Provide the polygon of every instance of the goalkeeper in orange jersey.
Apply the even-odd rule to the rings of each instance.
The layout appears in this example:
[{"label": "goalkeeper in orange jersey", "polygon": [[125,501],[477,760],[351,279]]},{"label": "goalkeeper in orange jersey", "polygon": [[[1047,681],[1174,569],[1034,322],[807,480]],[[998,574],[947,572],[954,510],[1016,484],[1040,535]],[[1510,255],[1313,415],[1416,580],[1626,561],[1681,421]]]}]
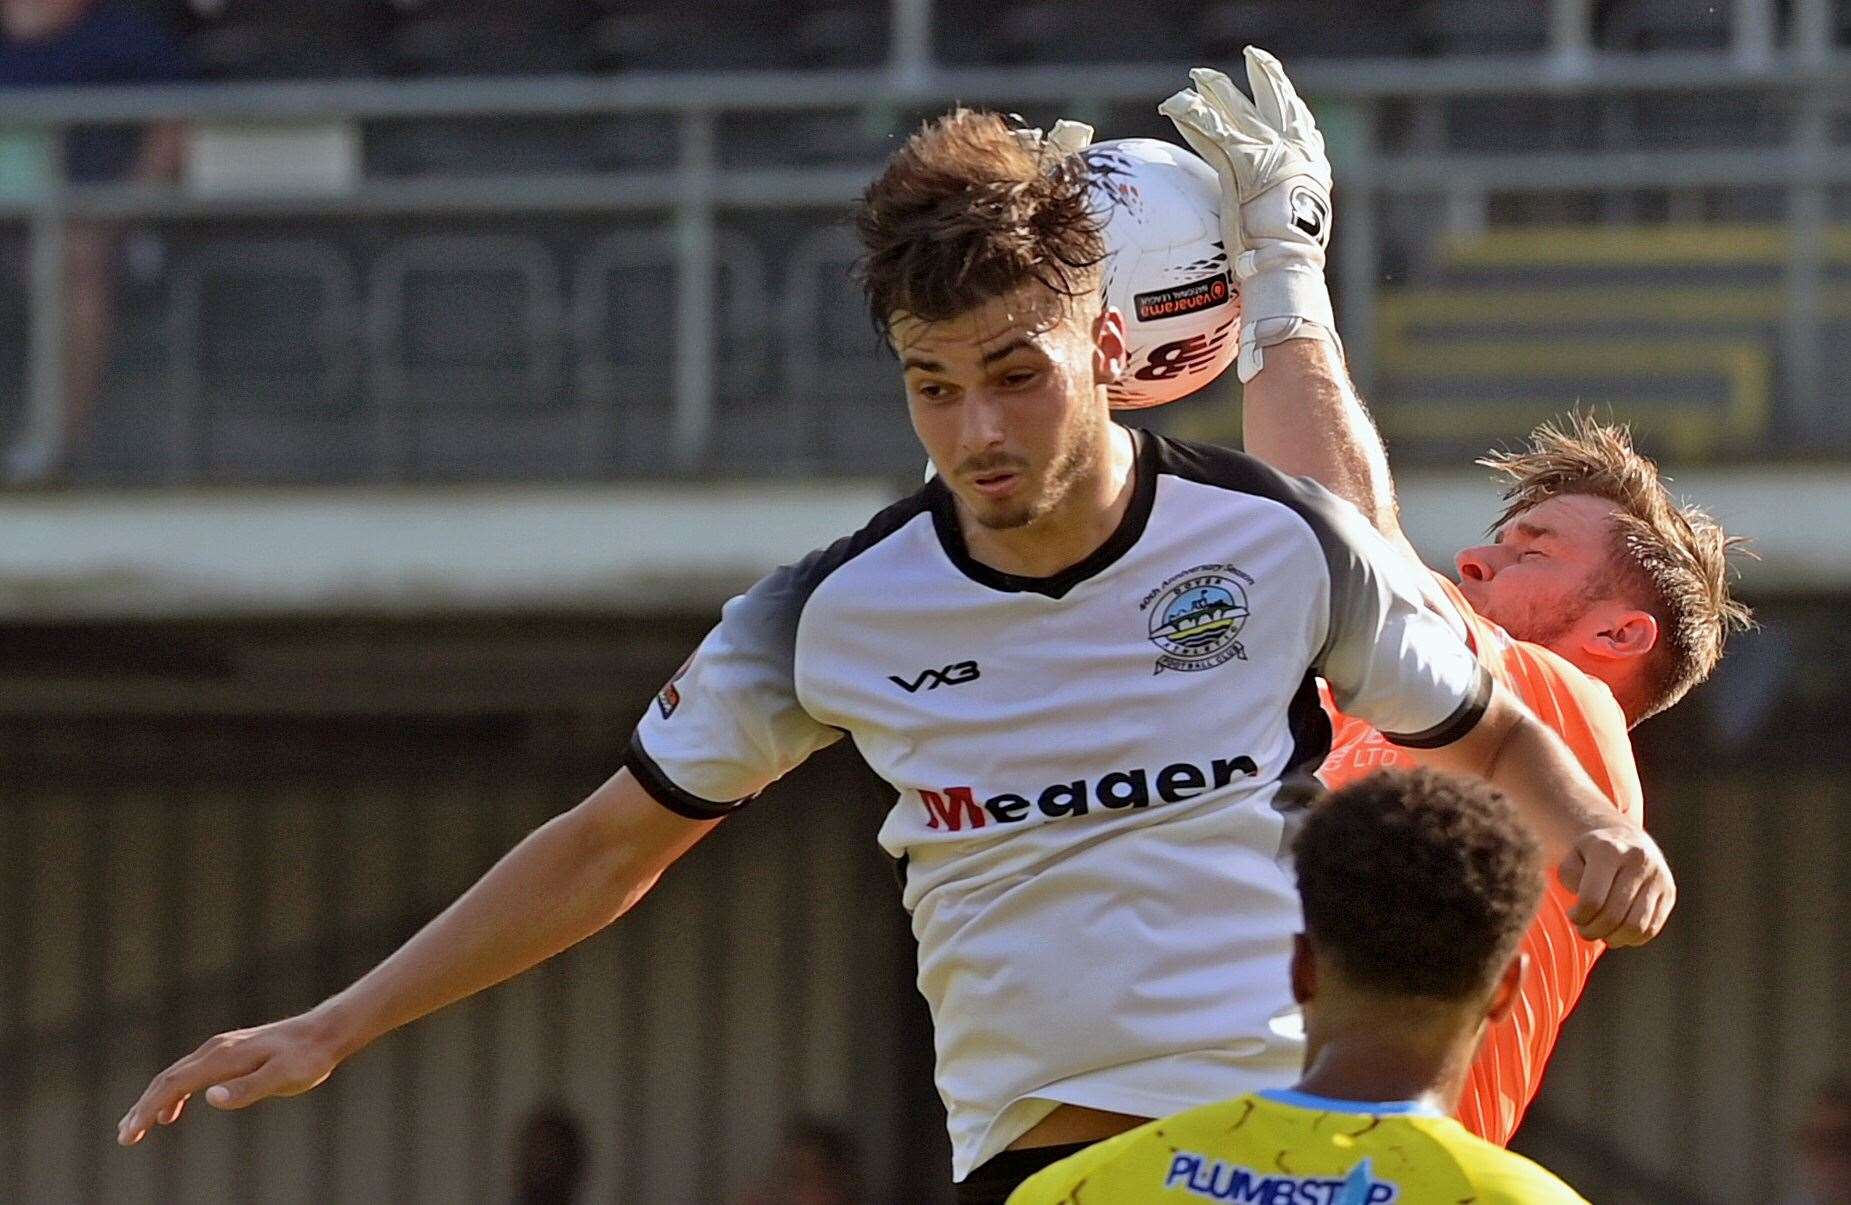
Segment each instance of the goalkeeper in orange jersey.
[{"label": "goalkeeper in orange jersey", "polygon": [[1307,1033],[1306,1070],[1294,1088],[1263,1090],[1168,1117],[1095,1145],[1036,1174],[1009,1198],[1010,1205],[1143,1205],[1147,1202],[1206,1200],[1344,1205],[1474,1201],[1486,1205],[1546,1205],[1583,1199],[1541,1167],[1472,1135],[1452,1119],[1477,1042],[1516,1002],[1527,956],[1518,950],[1543,888],[1538,843],[1506,800],[1481,783],[1420,772],[1378,774],[1332,794],[1310,817],[1295,844],[1295,862],[1305,921],[1291,960],[1292,995],[1303,1007]]},{"label": "goalkeeper in orange jersey", "polygon": [[[1748,624],[1748,610],[1730,597],[1729,538],[1709,516],[1670,497],[1653,463],[1635,451],[1625,430],[1579,417],[1535,430],[1527,449],[1482,460],[1508,480],[1491,541],[1455,556],[1456,581],[1426,571],[1430,606],[1466,637],[1484,668],[1566,742],[1615,807],[1638,819],[1643,805],[1627,729],[1675,703],[1714,669],[1729,631]],[[1312,116],[1270,54],[1247,50],[1250,101],[1221,73],[1197,69],[1194,84],[1161,107],[1222,178],[1223,226],[1242,289],[1241,377],[1245,450],[1279,469],[1313,478],[1352,504],[1417,566],[1421,559],[1402,531],[1383,445],[1343,366],[1323,271],[1331,225],[1330,166]],[[1630,916],[1619,930],[1584,902],[1614,870],[1570,859],[1549,886],[1523,947],[1529,956],[1518,990],[1519,1004],[1495,1018],[1465,1086],[1458,1116],[1476,1133],[1501,1144],[1509,1140],[1540,1083],[1543,1067],[1606,939],[1622,945],[1656,929],[1663,916]],[[1421,764],[1419,750],[1390,746],[1366,723],[1332,710],[1335,742],[1319,776],[1336,787],[1379,768]]]}]

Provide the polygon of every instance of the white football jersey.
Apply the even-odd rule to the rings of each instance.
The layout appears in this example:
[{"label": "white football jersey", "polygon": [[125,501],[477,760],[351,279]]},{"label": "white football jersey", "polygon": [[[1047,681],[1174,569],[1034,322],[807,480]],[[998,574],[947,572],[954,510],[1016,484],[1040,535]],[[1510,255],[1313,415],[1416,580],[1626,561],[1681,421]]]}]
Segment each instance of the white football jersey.
[{"label": "white football jersey", "polygon": [[1490,680],[1459,636],[1424,604],[1417,572],[1348,506],[1312,482],[1288,478],[1241,453],[1138,431],[1134,497],[1117,531],[1088,558],[1051,578],[1017,578],[974,561],[966,550],[950,492],[938,480],[883,511],[862,531],[769,576],[726,606],[720,622],[638,725],[627,766],[662,804],[697,819],[723,816],[844,732],[897,795],[879,841],[903,866],[904,898],[919,945],[919,984],[935,1019],[938,1087],[947,1109],[959,1180],[1064,1102],[1152,1118],[1296,1080],[1302,1053],[1286,970],[1300,911],[1288,864],[1293,820],[1330,740],[1313,677],[1326,677],[1340,707],[1406,744],[1442,745],[1473,727],[1489,699]]}]

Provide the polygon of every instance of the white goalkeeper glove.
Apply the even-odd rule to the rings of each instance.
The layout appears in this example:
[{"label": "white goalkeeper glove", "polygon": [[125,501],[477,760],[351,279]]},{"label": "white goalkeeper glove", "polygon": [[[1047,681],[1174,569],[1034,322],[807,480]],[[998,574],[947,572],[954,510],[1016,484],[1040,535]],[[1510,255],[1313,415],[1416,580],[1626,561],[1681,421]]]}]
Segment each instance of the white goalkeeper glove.
[{"label": "white goalkeeper glove", "polygon": [[1181,90],[1159,106],[1194,150],[1215,169],[1221,181],[1223,234],[1241,289],[1241,327],[1237,375],[1244,384],[1262,369],[1264,348],[1297,337],[1326,336],[1341,356],[1324,268],[1331,223],[1331,174],[1323,137],[1274,56],[1250,46],[1244,55],[1255,100],[1249,101],[1224,73],[1200,67],[1191,71],[1194,88]]},{"label": "white goalkeeper glove", "polygon": [[1046,134],[1038,127],[1021,127],[1012,132],[1024,148],[1038,152],[1046,151],[1059,158],[1078,153],[1091,145],[1095,128],[1085,123],[1061,119]]}]

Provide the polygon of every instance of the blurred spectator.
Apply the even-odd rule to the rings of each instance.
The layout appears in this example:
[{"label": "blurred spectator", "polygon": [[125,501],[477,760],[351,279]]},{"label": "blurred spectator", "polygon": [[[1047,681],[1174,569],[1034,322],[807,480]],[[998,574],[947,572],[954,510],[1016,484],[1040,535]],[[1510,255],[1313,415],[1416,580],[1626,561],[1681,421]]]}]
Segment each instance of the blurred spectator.
[{"label": "blurred spectator", "polygon": [[1815,1096],[1797,1137],[1806,1194],[1800,1199],[1808,1205],[1851,1205],[1851,1076],[1841,1074],[1828,1081]]},{"label": "blurred spectator", "polygon": [[579,1200],[588,1162],[588,1154],[582,1128],[576,1119],[562,1104],[550,1103],[535,1108],[525,1117],[518,1137],[515,1161],[514,1205],[570,1205]]},{"label": "blurred spectator", "polygon": [[746,1196],[744,1205],[858,1205],[863,1200],[859,1177],[859,1154],[853,1137],[844,1128],[813,1118],[797,1117],[787,1125],[785,1136],[763,1185]]},{"label": "blurred spectator", "polygon": [[[0,0],[0,88],[176,82],[192,75],[190,60],[177,40],[126,0]],[[64,332],[65,456],[81,440],[89,416],[100,393],[108,359],[115,290],[114,258],[121,231],[115,223],[72,221],[67,226]],[[63,145],[67,178],[78,183],[120,181],[165,182],[178,178],[183,133],[176,123],[160,123],[150,127],[90,126],[71,131]],[[9,478],[32,480],[56,473],[62,466],[41,457],[42,463],[19,461],[5,465]]]}]

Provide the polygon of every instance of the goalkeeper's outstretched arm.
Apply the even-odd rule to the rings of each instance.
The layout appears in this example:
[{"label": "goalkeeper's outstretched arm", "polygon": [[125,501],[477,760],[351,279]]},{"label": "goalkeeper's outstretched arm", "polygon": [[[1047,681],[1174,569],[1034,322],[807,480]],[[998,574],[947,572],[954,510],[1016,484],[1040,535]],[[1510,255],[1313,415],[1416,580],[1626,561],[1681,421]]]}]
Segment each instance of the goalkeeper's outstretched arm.
[{"label": "goalkeeper's outstretched arm", "polygon": [[1186,140],[1216,170],[1221,184],[1224,240],[1234,261],[1243,299],[1239,376],[1244,383],[1243,434],[1246,450],[1283,471],[1312,478],[1357,507],[1385,537],[1418,561],[1401,529],[1393,486],[1381,438],[1345,370],[1324,274],[1326,249],[1331,231],[1331,168],[1313,117],[1272,55],[1251,46],[1245,55],[1252,100],[1239,92],[1225,74],[1201,68],[1191,73],[1194,84],[1160,106]]},{"label": "goalkeeper's outstretched arm", "polygon": [[1384,446],[1370,415],[1354,389],[1333,345],[1320,338],[1299,338],[1267,348],[1265,365],[1243,389],[1243,442],[1247,451],[1282,471],[1312,478],[1357,507],[1375,528],[1415,561],[1420,559],[1400,526],[1398,504]]}]

